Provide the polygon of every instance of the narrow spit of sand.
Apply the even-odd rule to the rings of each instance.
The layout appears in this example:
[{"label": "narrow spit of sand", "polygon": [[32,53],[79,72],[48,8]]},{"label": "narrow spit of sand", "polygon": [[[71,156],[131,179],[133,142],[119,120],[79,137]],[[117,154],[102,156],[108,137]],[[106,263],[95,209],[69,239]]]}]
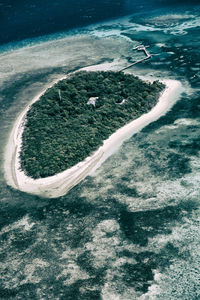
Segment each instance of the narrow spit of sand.
[{"label": "narrow spit of sand", "polygon": [[[20,115],[16,121],[11,132],[5,152],[4,168],[5,176],[7,183],[14,188],[28,193],[50,198],[55,198],[66,194],[71,188],[77,184],[87,176],[94,174],[95,170],[111,155],[116,152],[123,142],[152,122],[158,119],[168,111],[179,98],[182,91],[182,85],[178,80],[161,80],[166,86],[165,90],[162,93],[156,106],[151,111],[132,121],[118,130],[109,137],[98,150],[93,153],[83,161],[68,169],[56,175],[45,178],[37,179],[33,179],[25,175],[25,173],[20,170],[20,161],[19,156],[22,140],[22,135],[26,114],[32,104],[39,99],[46,90],[36,96]],[[81,69],[82,70],[92,71],[103,70],[114,70],[118,67],[113,63],[107,63],[105,64],[97,65]],[[61,80],[67,77],[65,76],[53,82],[48,88],[52,86],[60,80]],[[145,80],[145,76],[141,79]],[[156,78],[151,79],[155,80]]]}]

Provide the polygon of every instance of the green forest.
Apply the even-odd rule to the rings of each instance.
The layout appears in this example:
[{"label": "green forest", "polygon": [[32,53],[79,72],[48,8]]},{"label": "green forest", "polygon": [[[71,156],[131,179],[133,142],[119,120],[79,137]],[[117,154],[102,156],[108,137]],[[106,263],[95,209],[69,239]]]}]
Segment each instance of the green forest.
[{"label": "green forest", "polygon": [[22,139],[22,145],[20,154],[21,168],[27,175],[35,179],[54,175],[69,168],[88,157],[91,153],[102,145],[103,141],[118,129],[127,123],[137,118],[150,110],[157,103],[160,92],[164,89],[164,85],[158,81],[154,81],[152,84],[147,83],[132,75],[119,72],[107,71],[98,72],[78,72],[59,82],[45,92],[38,101],[33,104],[27,113]]}]

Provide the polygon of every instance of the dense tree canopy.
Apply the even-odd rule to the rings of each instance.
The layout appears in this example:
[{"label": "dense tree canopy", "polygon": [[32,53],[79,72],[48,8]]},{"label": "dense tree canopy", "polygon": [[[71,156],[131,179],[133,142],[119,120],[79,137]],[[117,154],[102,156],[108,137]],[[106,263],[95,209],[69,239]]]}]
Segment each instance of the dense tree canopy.
[{"label": "dense tree canopy", "polygon": [[[118,129],[130,121],[137,118],[142,114],[149,111],[156,103],[160,93],[165,86],[161,83],[155,80],[152,84],[144,82],[137,77],[121,72],[110,72],[78,72],[59,82],[45,92],[38,101],[33,104],[27,114],[25,126],[22,138],[22,146],[20,154],[21,163],[21,167],[27,175],[33,178],[43,178],[61,172],[83,160],[101,145],[103,141]],[[95,105],[88,102],[91,97],[96,97]]]}]

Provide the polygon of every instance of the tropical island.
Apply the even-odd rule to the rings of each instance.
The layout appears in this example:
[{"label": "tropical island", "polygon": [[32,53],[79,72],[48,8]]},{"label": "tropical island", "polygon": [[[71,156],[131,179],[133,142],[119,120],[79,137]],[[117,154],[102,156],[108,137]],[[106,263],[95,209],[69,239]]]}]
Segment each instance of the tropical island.
[{"label": "tropical island", "polygon": [[62,80],[49,89],[34,103],[30,107],[26,115],[22,136],[22,141],[20,151],[20,166],[22,171],[29,177],[35,179],[48,177],[64,171],[74,166],[85,159],[101,146],[105,140],[117,130],[133,120],[150,111],[157,103],[161,92],[164,89],[165,85],[157,80],[152,83],[144,81],[130,74],[124,74],[123,72],[103,71],[90,72],[82,71],[77,72]]},{"label": "tropical island", "polygon": [[[63,195],[89,175],[94,176],[95,172],[107,158],[117,151],[123,142],[127,140],[146,126],[167,113],[179,98],[183,89],[180,81],[162,78],[162,84],[154,77],[143,76],[142,80],[130,74],[114,71],[119,68],[118,62],[114,61],[85,67],[73,73],[58,77],[32,99],[15,120],[5,149],[4,164],[4,173],[8,185],[24,192],[49,198],[55,198]],[[68,164],[59,165],[58,161],[61,153],[63,159],[75,163],[70,168]],[[40,167],[39,170],[43,172],[37,173],[36,156],[39,162],[43,162],[45,173]],[[69,141],[71,155],[70,160],[65,153],[64,157],[62,152],[67,153],[66,146]],[[50,170],[55,164],[56,169],[54,169],[55,175],[44,177]],[[77,160],[76,152],[80,155]],[[34,169],[33,173],[27,172]],[[87,136],[87,141],[83,142]],[[26,168],[30,165],[30,170]]]}]

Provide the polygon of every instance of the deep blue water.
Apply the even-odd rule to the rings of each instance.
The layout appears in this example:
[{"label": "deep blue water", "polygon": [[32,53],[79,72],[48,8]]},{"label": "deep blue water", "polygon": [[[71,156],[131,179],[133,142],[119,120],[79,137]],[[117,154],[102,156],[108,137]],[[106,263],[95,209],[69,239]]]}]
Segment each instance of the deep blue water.
[{"label": "deep blue water", "polygon": [[[94,0],[57,0],[53,1],[45,0],[5,0],[0,2],[0,44],[3,44],[28,38],[40,36],[61,31],[65,31],[72,28],[87,25],[95,22],[128,14],[138,11],[142,11],[160,7],[160,6],[168,4],[179,5],[187,4],[189,1],[179,0],[174,1],[168,0]],[[191,0],[190,4],[194,3],[198,4],[199,0]]]}]

